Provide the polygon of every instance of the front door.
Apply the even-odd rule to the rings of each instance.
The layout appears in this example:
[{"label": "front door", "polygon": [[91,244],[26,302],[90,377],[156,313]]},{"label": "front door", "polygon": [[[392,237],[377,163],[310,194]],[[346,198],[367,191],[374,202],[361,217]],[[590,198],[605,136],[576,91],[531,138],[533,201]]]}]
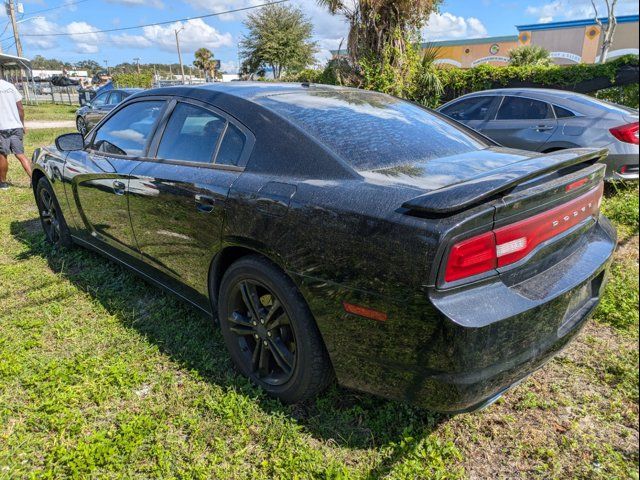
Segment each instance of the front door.
[{"label": "front door", "polygon": [[538,100],[520,97],[505,96],[495,118],[483,124],[478,130],[484,134],[505,147],[534,151],[540,151],[553,134],[557,128],[557,120],[550,104]]},{"label": "front door", "polygon": [[136,102],[126,106],[117,112],[102,125],[88,141],[89,145],[85,151],[69,153],[65,165],[65,174],[70,183],[70,192],[67,196],[75,206],[72,210],[77,231],[75,235],[101,248],[116,254],[120,252],[136,254],[137,248],[131,227],[128,210],[128,186],[130,174],[146,155],[149,141],[152,137],[166,102],[162,100]]},{"label": "front door", "polygon": [[231,124],[221,112],[201,104],[177,102],[171,115],[154,142],[157,151],[155,162],[141,162],[132,173],[129,183],[131,222],[143,260],[173,280],[179,290],[184,284],[192,291],[182,292],[189,296],[196,293],[203,299],[208,297],[208,278],[211,261],[220,248],[226,201],[231,186],[242,171],[238,166],[247,142],[241,127]]}]

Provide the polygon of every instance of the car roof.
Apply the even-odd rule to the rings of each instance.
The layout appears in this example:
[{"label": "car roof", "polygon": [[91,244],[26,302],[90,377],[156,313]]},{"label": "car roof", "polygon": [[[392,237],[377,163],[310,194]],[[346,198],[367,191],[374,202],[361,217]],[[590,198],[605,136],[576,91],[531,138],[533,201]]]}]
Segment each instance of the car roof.
[{"label": "car roof", "polygon": [[211,98],[223,95],[237,97],[249,101],[254,101],[262,97],[290,93],[298,93],[312,90],[351,90],[350,88],[344,87],[304,83],[250,82],[238,81],[240,82],[222,82],[200,85],[183,85],[162,87],[144,91],[147,95],[165,95],[180,96],[204,99],[208,97]]},{"label": "car roof", "polygon": [[133,94],[138,93],[144,91],[144,89],[140,88],[118,88],[120,89],[115,89],[112,91],[122,91],[126,93]]},{"label": "car roof", "polygon": [[492,89],[475,92],[465,95],[459,98],[464,98],[477,96],[488,95],[530,96],[551,101],[558,101],[564,99],[569,99],[584,96],[584,95],[574,92],[564,90],[536,88],[503,88],[499,89]]}]

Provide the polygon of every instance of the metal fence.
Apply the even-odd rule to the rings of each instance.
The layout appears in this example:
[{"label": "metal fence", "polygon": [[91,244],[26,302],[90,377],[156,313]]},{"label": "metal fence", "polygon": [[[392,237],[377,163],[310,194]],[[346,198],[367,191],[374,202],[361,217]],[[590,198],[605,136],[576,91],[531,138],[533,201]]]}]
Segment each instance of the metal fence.
[{"label": "metal fence", "polygon": [[71,105],[79,105],[80,101],[80,97],[79,86],[67,86],[65,87],[55,86],[49,82],[26,82],[15,85],[21,92],[25,103],[30,104],[49,103]]},{"label": "metal fence", "polygon": [[[27,104],[34,105],[42,103],[70,105],[81,105],[91,100],[94,94],[92,90],[84,90],[79,86],[70,86],[62,87],[53,85],[51,82],[41,81],[17,81],[14,83],[23,96],[23,102]],[[180,80],[172,79],[157,79],[153,88],[181,85],[184,83]],[[204,79],[190,78],[185,84],[197,85],[206,83]]]}]

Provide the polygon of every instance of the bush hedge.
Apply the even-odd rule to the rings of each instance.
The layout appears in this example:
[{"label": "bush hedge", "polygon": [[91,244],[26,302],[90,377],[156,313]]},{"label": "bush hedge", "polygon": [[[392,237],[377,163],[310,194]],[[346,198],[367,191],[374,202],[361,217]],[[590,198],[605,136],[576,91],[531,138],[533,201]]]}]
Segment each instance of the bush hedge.
[{"label": "bush hedge", "polygon": [[[482,65],[469,69],[447,68],[433,68],[442,88],[441,93],[434,92],[432,84],[415,81],[403,82],[402,90],[398,91],[396,82],[392,90],[382,89],[385,93],[390,93],[431,106],[435,106],[468,93],[494,88],[521,87],[554,88],[586,93],[604,92],[598,97],[638,108],[638,83],[639,61],[638,56],[631,55],[622,57],[603,64],[579,64],[567,66],[522,66],[522,67]],[[304,70],[288,80],[316,83],[346,85],[381,91],[381,87],[389,79],[372,78],[369,72],[357,82],[353,82],[354,74],[345,74],[346,67],[344,60],[331,60],[323,70]],[[383,71],[384,77],[389,76]],[[419,79],[420,74],[414,78]]]},{"label": "bush hedge", "polygon": [[151,88],[153,83],[153,77],[152,73],[117,73],[112,76],[113,85],[117,88]]}]

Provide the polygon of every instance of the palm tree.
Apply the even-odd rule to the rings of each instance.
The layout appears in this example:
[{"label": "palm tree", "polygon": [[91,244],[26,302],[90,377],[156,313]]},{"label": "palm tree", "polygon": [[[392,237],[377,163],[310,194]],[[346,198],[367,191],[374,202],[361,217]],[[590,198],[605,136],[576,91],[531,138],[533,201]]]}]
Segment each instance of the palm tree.
[{"label": "palm tree", "polygon": [[548,50],[540,46],[532,46],[528,45],[526,46],[521,46],[511,50],[509,53],[510,63],[511,66],[549,66],[553,63]]},{"label": "palm tree", "polygon": [[[396,52],[399,59],[403,57],[413,34],[418,32],[424,25],[429,16],[437,7],[441,0],[318,0],[319,4],[327,7],[332,14],[340,14],[347,18],[350,24],[350,29],[347,44],[350,57],[355,62],[363,56],[372,54],[378,58],[382,57],[384,49],[390,46]],[[397,59],[392,58],[392,65]]]},{"label": "palm tree", "polygon": [[435,62],[439,57],[439,48],[432,45],[427,45],[423,51],[420,66],[416,74],[415,83],[416,88],[415,97],[416,101],[430,107],[435,108],[444,92],[444,87],[441,79],[437,72],[437,66]]},{"label": "palm tree", "polygon": [[215,78],[215,64],[213,52],[206,48],[201,48],[196,51],[194,55],[195,59],[193,63],[195,67],[204,72],[205,79]]}]

